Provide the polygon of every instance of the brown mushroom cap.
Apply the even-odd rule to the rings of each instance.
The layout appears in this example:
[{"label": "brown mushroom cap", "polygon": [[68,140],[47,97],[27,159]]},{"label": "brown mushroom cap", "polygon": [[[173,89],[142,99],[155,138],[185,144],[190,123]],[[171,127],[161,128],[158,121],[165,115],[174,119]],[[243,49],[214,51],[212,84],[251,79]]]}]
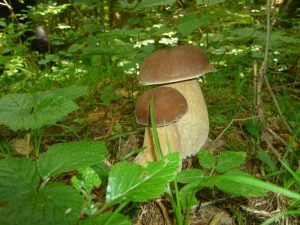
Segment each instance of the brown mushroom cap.
[{"label": "brown mushroom cap", "polygon": [[140,83],[144,85],[159,84],[169,83],[186,80],[192,79],[200,76],[208,72],[215,71],[214,67],[210,64],[207,56],[203,50],[195,46],[191,45],[183,45],[177,47],[166,49],[159,50],[153,53],[147,58],[146,58],[141,66],[140,71]]},{"label": "brown mushroom cap", "polygon": [[170,87],[159,87],[147,91],[142,95],[138,98],[135,111],[136,115],[136,119],[139,124],[146,125],[150,125],[150,104],[152,96],[154,96],[154,115],[157,126],[164,126],[174,122],[178,120],[186,113],[187,109],[187,102],[182,94],[175,89]]}]

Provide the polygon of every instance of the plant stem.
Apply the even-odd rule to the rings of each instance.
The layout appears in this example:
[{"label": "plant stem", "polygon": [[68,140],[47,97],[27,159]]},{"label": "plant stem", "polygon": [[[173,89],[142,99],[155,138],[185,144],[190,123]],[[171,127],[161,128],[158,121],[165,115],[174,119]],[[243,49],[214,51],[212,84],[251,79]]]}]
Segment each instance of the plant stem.
[{"label": "plant stem", "polygon": [[127,202],[125,202],[121,203],[116,210],[115,209],[111,216],[107,219],[103,225],[108,225],[112,223],[110,223],[116,215],[118,213],[130,202],[125,201]]},{"label": "plant stem", "polygon": [[157,148],[159,159],[160,160],[164,159],[163,158],[163,156],[160,144],[157,130],[156,125],[155,119],[154,116],[154,97],[151,98],[150,107],[150,119],[153,131],[154,138],[155,142],[155,144]]},{"label": "plant stem", "polygon": [[[182,215],[181,211],[180,202],[178,191],[177,183],[176,182],[175,187],[176,185],[175,192],[177,188],[176,199],[176,201],[175,201],[170,184],[169,182],[167,185],[168,195],[168,197],[172,205],[172,207],[175,213],[177,224],[178,225],[183,225]],[[158,135],[157,131],[156,124],[154,116],[154,109],[153,111],[154,105],[154,97],[151,98],[150,107],[150,119],[153,130],[153,132],[155,143],[157,150],[159,158],[159,160],[162,160],[163,159],[163,155],[162,153]]]}]

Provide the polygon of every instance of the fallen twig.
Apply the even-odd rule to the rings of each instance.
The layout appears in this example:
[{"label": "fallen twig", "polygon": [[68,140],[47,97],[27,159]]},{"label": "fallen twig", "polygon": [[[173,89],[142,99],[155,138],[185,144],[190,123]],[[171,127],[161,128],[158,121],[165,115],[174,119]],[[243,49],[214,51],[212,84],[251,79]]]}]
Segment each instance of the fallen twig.
[{"label": "fallen twig", "polygon": [[166,223],[166,225],[172,225],[172,224],[170,220],[169,216],[165,207],[159,198],[158,200],[157,198],[156,202],[158,205],[161,211],[163,216]]}]

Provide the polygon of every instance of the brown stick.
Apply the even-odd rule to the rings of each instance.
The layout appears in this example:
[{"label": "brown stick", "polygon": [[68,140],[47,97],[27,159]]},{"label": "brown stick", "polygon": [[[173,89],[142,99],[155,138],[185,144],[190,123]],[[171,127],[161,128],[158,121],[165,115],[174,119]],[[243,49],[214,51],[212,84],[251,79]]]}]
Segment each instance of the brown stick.
[{"label": "brown stick", "polygon": [[266,76],[267,63],[268,59],[269,47],[271,31],[271,23],[270,19],[271,11],[271,0],[267,0],[266,2],[267,22],[266,42],[265,43],[265,52],[263,61],[259,70],[257,81],[256,90],[256,97],[257,95],[256,102],[256,112],[259,117],[261,124],[263,121],[264,116],[263,109],[263,101],[261,96],[261,92],[264,81]]},{"label": "brown stick", "polygon": [[172,225],[172,224],[168,215],[167,211],[165,207],[159,198],[158,200],[157,198],[156,202],[160,208],[161,211],[163,215],[165,221],[167,225]]}]

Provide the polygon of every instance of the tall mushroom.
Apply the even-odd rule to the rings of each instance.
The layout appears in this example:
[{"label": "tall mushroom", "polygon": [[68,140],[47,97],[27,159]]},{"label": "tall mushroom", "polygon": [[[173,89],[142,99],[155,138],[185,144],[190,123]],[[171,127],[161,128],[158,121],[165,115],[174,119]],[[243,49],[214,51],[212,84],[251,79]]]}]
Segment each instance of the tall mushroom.
[{"label": "tall mushroom", "polygon": [[169,87],[158,87],[145,92],[143,95],[138,98],[136,108],[136,119],[138,123],[147,126],[145,129],[144,142],[143,146],[147,147],[134,159],[138,164],[145,165],[147,161],[158,161],[159,157],[158,156],[153,133],[153,129],[149,127],[150,125],[150,106],[151,98],[154,97],[153,106],[154,116],[162,152],[163,155],[165,155],[170,151],[176,151],[178,152],[181,148],[181,140],[178,129],[177,124],[180,120],[182,116],[186,113],[187,109],[187,103],[185,99],[176,89]]},{"label": "tall mushroom", "polygon": [[197,47],[192,45],[184,45],[176,47],[157,51],[151,54],[142,64],[140,70],[140,84],[145,85],[155,85],[153,84],[163,85],[163,87],[171,87],[177,89],[186,99],[188,107],[188,111],[177,123],[178,129],[180,133],[181,143],[180,153],[182,158],[192,155],[198,152],[205,143],[208,137],[209,127],[209,123],[208,114],[205,101],[198,82],[197,78],[208,72],[214,71],[214,67],[210,64],[207,56],[204,51]]}]

